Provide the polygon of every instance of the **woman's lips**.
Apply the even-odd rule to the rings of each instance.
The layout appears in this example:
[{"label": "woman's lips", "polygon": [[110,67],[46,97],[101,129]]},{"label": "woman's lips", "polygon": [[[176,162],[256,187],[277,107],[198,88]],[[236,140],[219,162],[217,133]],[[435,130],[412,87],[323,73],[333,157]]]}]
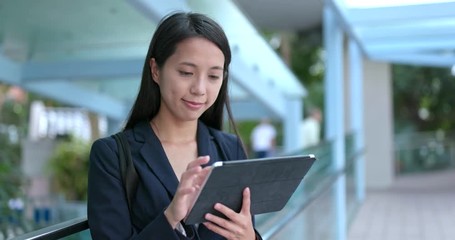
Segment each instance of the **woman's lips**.
[{"label": "woman's lips", "polygon": [[185,100],[183,99],[184,102],[187,107],[194,110],[198,110],[203,107],[204,103],[197,102]]}]

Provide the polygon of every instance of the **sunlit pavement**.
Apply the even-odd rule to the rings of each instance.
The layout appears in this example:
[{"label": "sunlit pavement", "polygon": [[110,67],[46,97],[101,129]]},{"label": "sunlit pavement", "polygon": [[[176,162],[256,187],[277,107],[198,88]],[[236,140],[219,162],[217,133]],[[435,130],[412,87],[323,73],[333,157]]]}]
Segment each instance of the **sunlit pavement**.
[{"label": "sunlit pavement", "polygon": [[350,227],[348,239],[353,240],[455,240],[455,170],[443,170],[427,173],[411,174],[397,177],[392,188],[387,190],[375,191],[367,191],[367,196],[356,217],[353,221]]}]

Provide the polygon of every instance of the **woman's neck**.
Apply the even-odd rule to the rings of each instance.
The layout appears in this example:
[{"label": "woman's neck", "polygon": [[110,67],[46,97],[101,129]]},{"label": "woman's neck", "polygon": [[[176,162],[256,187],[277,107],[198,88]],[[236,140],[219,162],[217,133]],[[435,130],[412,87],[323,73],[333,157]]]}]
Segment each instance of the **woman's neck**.
[{"label": "woman's neck", "polygon": [[197,125],[197,121],[177,122],[172,120],[166,119],[158,115],[153,118],[150,122],[152,128],[157,136],[161,142],[172,143],[189,143],[196,140]]}]

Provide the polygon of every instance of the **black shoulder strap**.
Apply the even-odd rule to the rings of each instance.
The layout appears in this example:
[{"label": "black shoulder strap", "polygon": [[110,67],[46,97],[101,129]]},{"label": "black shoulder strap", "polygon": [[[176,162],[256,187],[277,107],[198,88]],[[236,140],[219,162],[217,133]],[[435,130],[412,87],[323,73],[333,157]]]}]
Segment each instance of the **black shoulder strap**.
[{"label": "black shoulder strap", "polygon": [[123,132],[119,132],[113,135],[117,143],[118,148],[119,152],[119,158],[121,174],[122,181],[125,189],[128,206],[130,213],[131,220],[133,220],[131,215],[132,213],[131,204],[137,190],[138,180],[138,175],[132,161],[131,153],[129,144],[127,139]]}]

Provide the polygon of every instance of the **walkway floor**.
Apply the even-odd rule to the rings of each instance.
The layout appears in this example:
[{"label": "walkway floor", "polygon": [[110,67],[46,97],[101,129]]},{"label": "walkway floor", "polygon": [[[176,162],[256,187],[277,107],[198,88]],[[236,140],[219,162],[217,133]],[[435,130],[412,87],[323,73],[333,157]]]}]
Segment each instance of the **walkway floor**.
[{"label": "walkway floor", "polygon": [[352,223],[349,232],[349,240],[455,240],[455,170],[444,170],[429,173],[406,175],[399,177],[395,180],[394,186],[388,190],[380,191],[368,191],[366,199]]}]

